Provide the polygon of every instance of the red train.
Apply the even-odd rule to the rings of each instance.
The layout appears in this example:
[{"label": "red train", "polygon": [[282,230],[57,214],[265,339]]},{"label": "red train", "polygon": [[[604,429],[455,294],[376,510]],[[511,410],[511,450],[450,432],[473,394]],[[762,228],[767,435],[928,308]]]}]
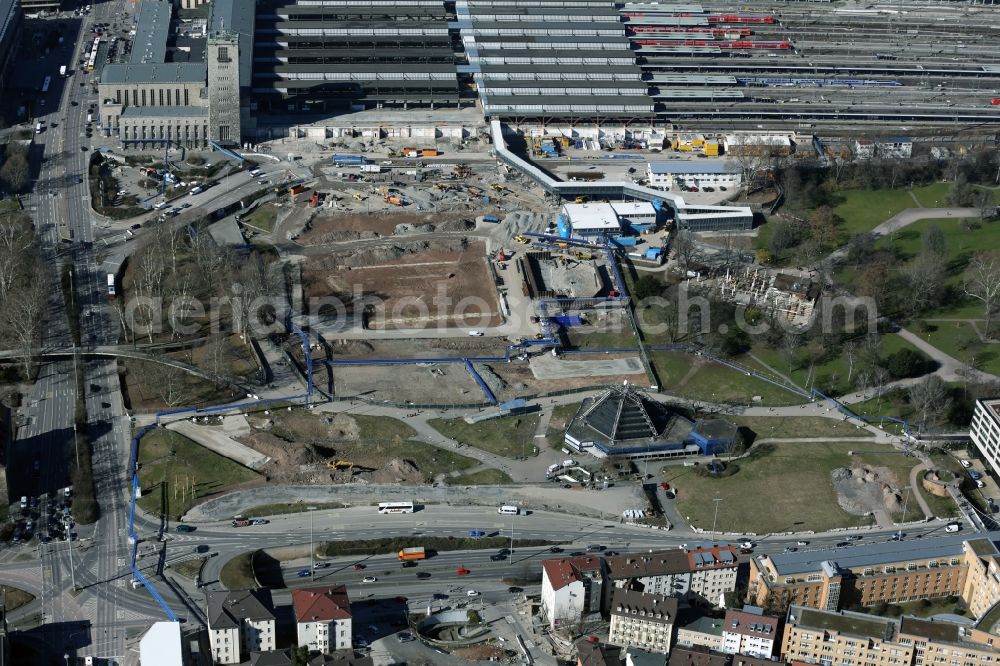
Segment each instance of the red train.
[{"label": "red train", "polygon": [[773,15],[757,16],[749,16],[718,14],[714,15],[695,14],[685,13],[676,13],[668,15],[652,14],[641,12],[629,12],[621,14],[627,18],[656,18],[660,17],[685,18],[704,18],[710,23],[774,24],[777,22]]},{"label": "red train", "polygon": [[991,100],[991,104],[996,106],[1000,106],[1000,98],[992,98]]},{"label": "red train", "polygon": [[741,36],[749,36],[753,34],[752,30],[748,28],[720,28],[694,27],[675,27],[653,26],[636,26],[629,28],[636,33],[707,33],[715,35],[737,34]]},{"label": "red train", "polygon": [[753,49],[786,50],[792,48],[792,43],[787,41],[771,42],[758,42],[743,40],[739,40],[730,42],[705,40],[685,40],[681,41],[661,40],[654,40],[636,40],[635,43],[642,46],[712,46],[724,49],[733,49],[737,50],[746,49]]}]

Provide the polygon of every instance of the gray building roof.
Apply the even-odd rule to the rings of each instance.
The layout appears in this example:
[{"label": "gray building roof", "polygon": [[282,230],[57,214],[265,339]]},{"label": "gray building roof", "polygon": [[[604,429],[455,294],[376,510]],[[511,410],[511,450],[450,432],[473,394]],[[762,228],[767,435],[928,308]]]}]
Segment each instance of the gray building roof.
[{"label": "gray building roof", "polygon": [[109,64],[102,69],[100,84],[128,84],[145,83],[158,84],[181,83],[200,83],[205,84],[207,79],[207,69],[205,63],[162,63],[158,64]]},{"label": "gray building roof", "polygon": [[[775,554],[768,556],[778,575],[791,575],[821,571],[824,562],[830,561],[842,568],[852,568],[883,565],[900,562],[957,557],[963,553],[963,542],[973,540],[967,536],[959,534],[932,538],[912,539],[843,547]],[[976,541],[986,542],[993,547],[991,555],[997,553],[995,542],[1000,538],[1000,532],[990,532],[976,536]]]},{"label": "gray building roof", "polygon": [[826,611],[799,606],[790,606],[787,614],[788,624],[815,630],[833,631],[844,634],[866,638],[870,637],[890,641],[897,635],[900,621],[898,619],[882,617],[848,611]]},{"label": "gray building roof", "polygon": [[740,171],[739,166],[730,160],[699,159],[690,161],[680,160],[669,162],[653,162],[649,163],[650,172],[654,174],[723,174],[736,173]]},{"label": "gray building roof", "polygon": [[213,630],[235,628],[240,626],[243,620],[275,620],[274,616],[270,609],[271,605],[269,594],[265,591],[233,590],[231,591],[208,591],[207,596],[207,603],[208,609],[207,616],[209,628]]},{"label": "gray building roof", "polygon": [[263,652],[251,652],[250,666],[293,666],[294,662],[289,649],[278,650]]},{"label": "gray building roof", "polygon": [[226,32],[238,34],[240,86],[245,88],[249,86],[252,78],[253,52],[255,25],[255,10],[256,4],[254,0],[212,0],[208,25],[208,34]]},{"label": "gray building roof", "polygon": [[192,117],[203,118],[209,116],[209,111],[208,107],[187,106],[147,106],[143,107],[129,106],[122,110],[121,117],[126,118],[159,118],[164,117],[177,118]]},{"label": "gray building roof", "polygon": [[676,620],[678,605],[678,599],[671,596],[652,594],[617,587],[613,592],[610,609],[610,614],[628,617],[640,616],[645,620],[666,624],[671,624]]},{"label": "gray building roof", "polygon": [[132,52],[129,60],[130,64],[161,63],[165,62],[167,40],[169,32],[171,13],[171,4],[166,0],[142,0],[135,22],[136,34],[132,42]]}]

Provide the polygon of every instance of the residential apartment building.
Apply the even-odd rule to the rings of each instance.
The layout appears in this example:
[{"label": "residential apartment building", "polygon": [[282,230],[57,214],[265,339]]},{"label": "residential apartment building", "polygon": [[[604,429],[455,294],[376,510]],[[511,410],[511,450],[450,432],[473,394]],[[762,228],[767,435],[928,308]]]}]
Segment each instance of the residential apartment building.
[{"label": "residential apartment building", "polygon": [[958,595],[979,609],[992,605],[991,600],[1000,599],[1000,578],[990,576],[990,564],[998,553],[994,540],[1000,537],[1000,533],[987,533],[969,542],[963,535],[947,535],[930,539],[894,541],[819,550],[758,556],[751,558],[748,597],[753,604],[764,606],[771,595],[778,601],[827,610],[834,610],[856,603],[868,606],[881,602],[900,603],[922,599]]},{"label": "residential apartment building", "polygon": [[605,560],[606,577],[613,587],[625,587],[649,593],[681,597],[700,604],[719,605],[724,594],[736,588],[738,566],[736,549],[730,546],[715,546],[688,550],[674,550],[643,554],[632,554],[609,557]]},{"label": "residential apartment building", "polygon": [[310,651],[325,653],[352,648],[352,613],[346,586],[338,586],[298,589],[292,591],[292,601],[297,627],[297,645],[308,647]]},{"label": "residential apartment building", "polygon": [[899,643],[914,646],[914,659],[913,666],[950,666],[954,664],[961,666],[995,666],[1000,660],[1000,639],[997,635],[976,627],[946,621],[924,619],[906,616],[901,619],[899,637]]},{"label": "residential apartment building", "polygon": [[542,564],[542,574],[541,605],[551,628],[579,622],[587,616],[600,613],[603,595],[602,559],[597,557],[581,556],[577,557],[544,560]]},{"label": "residential apartment building", "polygon": [[827,666],[910,666],[914,656],[914,645],[900,642],[900,623],[898,619],[880,617],[845,611],[825,611],[794,605],[789,607],[784,628],[781,654],[783,659]]},{"label": "residential apartment building", "polygon": [[0,0],[0,89],[6,88],[7,79],[18,50],[23,19],[20,0]]},{"label": "residential apartment building", "polygon": [[248,659],[251,652],[263,652],[275,649],[275,617],[273,613],[269,593],[265,590],[207,591],[207,615],[209,643],[214,664],[236,664]]},{"label": "residential apartment building", "polygon": [[728,610],[724,619],[722,636],[723,642],[722,651],[729,654],[742,654],[767,659],[775,654],[775,649],[780,647],[780,618],[763,614],[761,607],[745,606],[742,610]]},{"label": "residential apartment building", "polygon": [[991,399],[989,400],[977,400],[970,426],[970,436],[973,443],[979,451],[984,460],[992,469],[994,473],[1000,476],[1000,399]]},{"label": "residential apartment building", "polygon": [[684,647],[702,647],[717,652],[722,652],[724,643],[723,635],[724,619],[707,616],[699,616],[692,618],[682,611],[680,620],[677,626],[675,644]]},{"label": "residential apartment building", "polygon": [[676,647],[671,651],[668,662],[668,666],[730,666],[730,659],[729,655],[724,654],[710,650],[704,647]]},{"label": "residential apartment building", "polygon": [[667,654],[671,648],[674,624],[676,620],[678,604],[678,598],[618,588],[612,594],[610,613],[609,643],[623,647],[633,646],[649,650],[656,653]]}]

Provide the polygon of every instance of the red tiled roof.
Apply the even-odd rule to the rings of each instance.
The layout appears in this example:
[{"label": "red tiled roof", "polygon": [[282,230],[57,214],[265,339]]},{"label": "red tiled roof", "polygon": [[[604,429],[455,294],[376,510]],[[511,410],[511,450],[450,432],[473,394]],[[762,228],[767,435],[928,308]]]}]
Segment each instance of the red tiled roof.
[{"label": "red tiled roof", "polygon": [[297,622],[307,622],[349,619],[352,618],[349,598],[344,584],[337,586],[311,588],[292,590],[292,596],[293,606]]},{"label": "red tiled roof", "polygon": [[600,572],[600,558],[585,556],[544,560],[542,564],[544,572],[554,590],[558,590],[573,582],[581,580],[580,572]]},{"label": "red tiled roof", "polygon": [[732,609],[727,611],[724,622],[724,631],[778,641],[779,637],[777,631],[780,618]]},{"label": "red tiled roof", "polygon": [[[687,551],[689,570],[694,571],[708,569],[729,567],[735,569],[738,565],[738,550],[732,546],[718,546],[714,547],[693,549]],[[714,560],[714,564],[698,564],[696,558],[696,554],[711,554]],[[727,561],[723,560],[721,553],[728,552],[731,558]]]}]

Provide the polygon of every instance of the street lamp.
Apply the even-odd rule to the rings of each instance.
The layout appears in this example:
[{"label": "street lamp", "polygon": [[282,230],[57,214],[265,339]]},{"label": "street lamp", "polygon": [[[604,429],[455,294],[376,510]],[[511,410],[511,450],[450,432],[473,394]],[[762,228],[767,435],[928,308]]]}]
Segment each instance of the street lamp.
[{"label": "street lamp", "polygon": [[904,520],[905,522],[907,507],[908,499],[910,490],[910,486],[906,486],[905,489],[903,512],[900,519],[899,526],[897,533],[897,540],[901,540],[903,535],[902,531],[902,527]]},{"label": "street lamp", "polygon": [[713,542],[715,541],[715,536],[718,512],[720,503],[722,502],[722,497],[714,497],[713,501],[715,505],[712,530]]},{"label": "street lamp", "polygon": [[314,578],[314,556],[313,533],[313,515],[317,507],[313,506],[306,507],[310,517],[310,548],[309,552],[310,556],[310,578]]}]

